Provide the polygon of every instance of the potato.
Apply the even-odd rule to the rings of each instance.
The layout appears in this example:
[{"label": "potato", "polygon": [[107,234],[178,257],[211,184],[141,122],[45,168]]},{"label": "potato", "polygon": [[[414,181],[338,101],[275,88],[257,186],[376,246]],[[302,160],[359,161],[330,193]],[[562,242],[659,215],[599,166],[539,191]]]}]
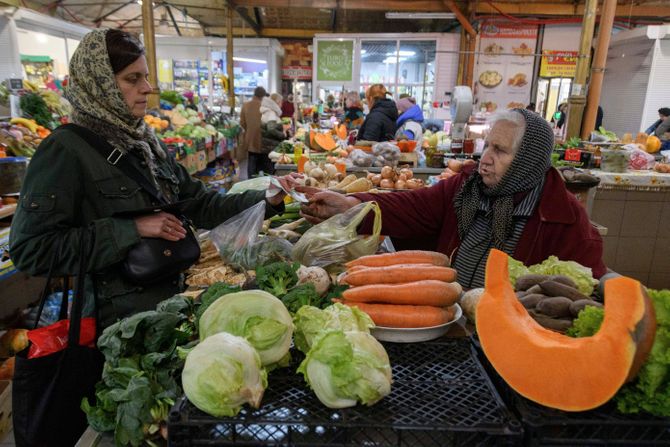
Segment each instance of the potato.
[{"label": "potato", "polygon": [[562,275],[552,275],[549,279],[556,282],[566,285],[575,289],[579,289],[578,288],[574,281],[570,278],[566,276]]},{"label": "potato", "polygon": [[518,277],[516,283],[516,290],[527,290],[533,286],[539,284],[544,281],[553,279],[547,275],[533,274],[528,274]]},{"label": "potato", "polygon": [[600,302],[590,299],[585,300],[580,300],[572,302],[570,306],[570,311],[573,317],[577,317],[580,311],[584,309],[587,306],[592,306],[601,308],[604,306]]},{"label": "potato", "polygon": [[551,297],[539,301],[536,306],[536,310],[541,313],[548,316],[558,318],[571,316],[570,305],[574,302],[568,298],[562,297]]},{"label": "potato", "polygon": [[528,293],[527,291],[516,291],[515,294],[516,295],[518,299],[520,299],[529,294]]},{"label": "potato", "polygon": [[572,319],[559,319],[550,317],[540,313],[532,310],[528,312],[536,322],[545,328],[561,333],[565,333],[572,325]]},{"label": "potato", "polygon": [[542,289],[539,284],[536,284],[525,291],[529,294],[538,293],[543,293]]},{"label": "potato", "polygon": [[522,305],[527,309],[535,309],[539,302],[545,299],[549,299],[545,295],[539,294],[526,294],[524,297],[519,299]]},{"label": "potato", "polygon": [[540,285],[542,292],[547,295],[557,297],[565,297],[571,299],[572,301],[576,301],[590,298],[584,295],[576,289],[555,281],[543,281]]}]

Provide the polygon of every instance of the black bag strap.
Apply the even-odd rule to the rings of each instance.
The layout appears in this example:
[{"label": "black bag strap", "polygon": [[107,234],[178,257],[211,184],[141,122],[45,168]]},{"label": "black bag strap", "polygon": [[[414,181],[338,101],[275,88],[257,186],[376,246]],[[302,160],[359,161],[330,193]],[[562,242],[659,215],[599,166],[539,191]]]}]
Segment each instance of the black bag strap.
[{"label": "black bag strap", "polygon": [[[56,251],[52,254],[52,258],[48,272],[46,282],[41,295],[38,310],[33,328],[34,329],[38,328],[45,304],[51,290],[51,282],[54,277],[53,273],[58,263],[61,256],[63,244],[63,238],[59,238],[57,244]],[[67,318],[67,312],[69,296],[69,276],[63,276],[63,291],[62,289],[63,296],[61,302],[61,307],[59,313],[59,320]]]},{"label": "black bag strap", "polygon": [[116,166],[121,170],[129,177],[135,181],[146,191],[161,204],[169,204],[162,194],[156,187],[129,159],[126,155],[111,145],[108,141],[92,131],[82,126],[71,123],[59,127],[59,129],[70,130],[86,141],[91,146],[96,149],[101,156],[106,159],[109,164]]},{"label": "black bag strap", "polygon": [[[68,346],[72,346],[79,345],[81,336],[80,335],[81,321],[85,298],[85,284],[86,274],[89,256],[89,247],[93,245],[88,243],[89,235],[85,233],[80,240],[79,253],[79,269],[75,284],[73,302],[70,317],[70,323],[68,337]],[[95,303],[96,313],[97,318],[97,303]],[[97,294],[94,293],[94,299],[97,299]],[[98,324],[96,319],[96,333]]]}]

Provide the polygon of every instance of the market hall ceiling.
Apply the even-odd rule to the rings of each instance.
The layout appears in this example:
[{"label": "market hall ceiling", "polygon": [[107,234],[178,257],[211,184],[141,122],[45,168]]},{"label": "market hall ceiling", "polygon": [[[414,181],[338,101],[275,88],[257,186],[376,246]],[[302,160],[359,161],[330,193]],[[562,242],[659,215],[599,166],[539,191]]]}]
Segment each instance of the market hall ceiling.
[{"label": "market hall ceiling", "polygon": [[[234,36],[310,39],[317,33],[391,33],[414,32],[449,32],[460,26],[456,19],[389,20],[385,18],[385,12],[451,12],[448,0],[187,0],[155,0],[154,13],[156,35],[200,36],[204,35],[225,36],[227,8],[232,7],[235,12],[233,19]],[[0,0],[0,4],[26,7],[91,27],[99,26],[119,28],[138,33],[142,30],[141,0]],[[581,19],[584,9],[584,1],[545,0],[516,0],[494,1],[481,0],[474,2],[454,2],[459,9],[474,21],[494,16],[535,17],[546,20],[549,16]],[[617,22],[621,27],[670,21],[670,0],[620,0],[617,9]]]}]

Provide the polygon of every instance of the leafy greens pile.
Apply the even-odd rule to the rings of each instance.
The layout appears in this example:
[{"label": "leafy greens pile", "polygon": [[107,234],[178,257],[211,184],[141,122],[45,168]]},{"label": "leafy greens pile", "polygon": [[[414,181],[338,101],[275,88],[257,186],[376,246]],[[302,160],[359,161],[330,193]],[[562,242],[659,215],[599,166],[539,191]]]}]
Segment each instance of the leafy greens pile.
[{"label": "leafy greens pile", "polygon": [[592,270],[574,261],[561,261],[555,256],[551,256],[541,263],[528,267],[521,262],[510,257],[508,269],[511,283],[515,285],[518,278],[527,274],[556,275],[563,275],[572,279],[583,294],[589,297],[593,292],[594,288],[599,282],[593,278]]},{"label": "leafy greens pile", "polygon": [[[648,294],[654,306],[657,322],[656,336],[649,356],[646,362],[642,367],[636,379],[622,388],[615,397],[618,410],[624,413],[634,413],[645,412],[658,416],[670,417],[670,290],[657,290],[647,289]],[[588,307],[580,312],[573,325],[574,330],[568,332],[568,336],[581,337],[590,336],[596,333],[602,323],[604,312],[603,308]]]}]

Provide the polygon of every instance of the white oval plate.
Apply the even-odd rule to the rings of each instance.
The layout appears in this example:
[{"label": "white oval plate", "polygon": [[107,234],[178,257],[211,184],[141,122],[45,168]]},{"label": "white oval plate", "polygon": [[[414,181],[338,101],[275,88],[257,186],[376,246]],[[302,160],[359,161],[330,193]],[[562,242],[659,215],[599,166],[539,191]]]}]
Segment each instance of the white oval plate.
[{"label": "white oval plate", "polygon": [[462,309],[458,304],[454,304],[455,308],[455,313],[454,317],[451,321],[441,325],[423,328],[396,328],[382,327],[378,326],[371,329],[371,334],[376,338],[381,341],[400,343],[410,343],[427,341],[439,338],[447,332],[452,324],[458,321],[462,316]]}]

